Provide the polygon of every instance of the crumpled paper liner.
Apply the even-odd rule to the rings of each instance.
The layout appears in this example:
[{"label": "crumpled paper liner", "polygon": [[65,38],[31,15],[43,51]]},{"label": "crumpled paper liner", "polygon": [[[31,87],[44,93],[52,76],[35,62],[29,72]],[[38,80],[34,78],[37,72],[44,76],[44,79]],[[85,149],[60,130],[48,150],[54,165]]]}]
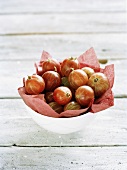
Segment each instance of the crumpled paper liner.
[{"label": "crumpled paper liner", "polygon": [[[26,94],[25,89],[24,87],[19,87],[18,90],[19,94],[25,103],[25,104],[38,113],[46,116],[58,118],[65,117],[71,117],[78,116],[85,113],[90,112],[95,113],[106,109],[114,105],[114,96],[112,92],[112,88],[114,83],[114,66],[113,64],[109,65],[107,65],[104,69],[100,68],[100,65],[98,61],[97,57],[93,48],[91,48],[77,58],[79,59],[78,60],[81,68],[85,66],[88,66],[94,69],[96,73],[97,72],[101,72],[105,74],[108,78],[110,83],[110,88],[99,98],[90,103],[89,107],[83,109],[77,110],[69,110],[62,112],[59,114],[52,109],[45,101],[44,94],[34,95],[30,95]],[[43,62],[49,58],[53,58],[52,57],[48,52],[44,51],[43,51],[40,62],[39,63],[35,63],[36,73],[36,74],[41,75],[42,75],[43,71],[41,65]]]}]

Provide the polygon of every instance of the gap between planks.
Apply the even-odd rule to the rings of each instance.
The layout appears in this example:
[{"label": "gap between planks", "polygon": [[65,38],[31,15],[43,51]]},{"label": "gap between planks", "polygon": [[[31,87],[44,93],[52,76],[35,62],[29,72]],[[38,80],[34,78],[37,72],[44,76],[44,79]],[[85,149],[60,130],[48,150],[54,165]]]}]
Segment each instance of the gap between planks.
[{"label": "gap between planks", "polygon": [[[7,99],[23,99],[19,96],[20,97],[16,96],[8,96],[4,97],[0,97],[0,99],[4,99],[2,100]],[[126,93],[125,95],[115,95],[114,98],[127,98],[127,97]]]},{"label": "gap between planks", "polygon": [[72,147],[77,148],[81,148],[85,147],[90,148],[94,148],[97,147],[95,148],[102,147],[100,148],[105,147],[127,147],[127,145],[124,145],[120,144],[122,145],[117,144],[111,145],[78,145],[80,146],[76,145],[45,145],[41,146],[39,145],[21,145],[14,144],[10,145],[0,145],[0,148],[5,147],[13,147],[28,148],[42,148],[51,147],[52,148],[61,147],[65,148],[63,147],[68,148]]},{"label": "gap between planks", "polygon": [[1,33],[3,34],[0,33],[1,38],[3,36],[26,36],[41,35],[80,35],[91,34],[95,35],[93,34],[103,34],[101,33],[107,34],[111,34],[116,33],[117,34],[121,34],[125,33],[126,35],[127,31],[124,32],[123,30],[123,32],[111,31],[106,32],[102,31],[98,31],[92,32],[94,31],[90,32],[92,31],[86,31],[84,32],[30,32],[16,33]]},{"label": "gap between planks", "polygon": [[106,10],[101,11],[95,10],[96,11],[90,10],[86,11],[43,11],[37,12],[39,11],[33,12],[34,11],[29,12],[25,11],[26,12],[0,12],[0,15],[35,15],[50,14],[75,14],[76,12],[77,16],[79,14],[86,14],[91,13],[89,14],[93,13],[92,14],[96,13],[94,14],[99,13],[110,13],[108,12],[113,13],[122,13],[126,12],[126,10],[122,10],[118,11],[116,10],[112,11]]}]

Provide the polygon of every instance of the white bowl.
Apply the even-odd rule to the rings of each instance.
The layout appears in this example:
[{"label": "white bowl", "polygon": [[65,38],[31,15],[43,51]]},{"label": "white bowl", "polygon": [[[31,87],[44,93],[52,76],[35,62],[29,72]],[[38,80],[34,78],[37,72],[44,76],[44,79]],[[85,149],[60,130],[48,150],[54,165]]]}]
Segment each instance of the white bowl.
[{"label": "white bowl", "polygon": [[42,115],[34,111],[30,108],[27,105],[26,107],[29,114],[30,112],[31,117],[38,125],[47,130],[53,132],[61,134],[67,134],[79,131],[83,129],[90,124],[95,117],[95,114],[89,112],[89,113],[81,115],[76,117],[66,118],[55,118]]}]

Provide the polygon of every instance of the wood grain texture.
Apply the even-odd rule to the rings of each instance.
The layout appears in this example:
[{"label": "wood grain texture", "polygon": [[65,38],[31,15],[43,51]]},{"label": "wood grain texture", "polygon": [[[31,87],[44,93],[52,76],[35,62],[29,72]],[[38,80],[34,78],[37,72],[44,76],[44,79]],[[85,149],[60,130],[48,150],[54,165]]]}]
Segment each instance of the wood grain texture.
[{"label": "wood grain texture", "polygon": [[107,2],[107,0],[95,0],[97,1],[89,0],[67,0],[60,0],[62,1],[56,0],[55,1],[49,0],[35,0],[37,1],[30,0],[24,1],[26,0],[7,0],[5,1],[1,1],[0,4],[0,14],[17,13],[26,13],[24,14],[31,13],[39,13],[50,12],[48,13],[55,12],[65,12],[63,13],[70,12],[91,12],[95,11],[97,12],[102,11],[113,12],[117,12],[126,11],[126,0],[120,0],[122,1],[116,0],[111,0]]},{"label": "wood grain texture", "polygon": [[77,147],[73,148],[66,147],[68,148],[49,148],[51,147],[45,148],[32,148],[34,147],[28,148],[21,148],[13,147],[11,148],[0,148],[0,163],[1,161],[0,167],[2,170],[6,170],[6,169],[10,170],[14,169],[21,170],[48,170],[46,169],[55,170],[53,169],[60,170],[70,170],[68,169],[77,170],[85,170],[83,169],[90,170],[107,169],[122,170],[126,170],[127,164],[126,160],[127,154],[127,148],[125,147],[112,147],[108,148],[108,147],[81,148]]},{"label": "wood grain texture", "polygon": [[0,26],[0,35],[13,35],[22,34],[20,35],[27,34],[43,34],[50,33],[48,34],[61,33],[111,33],[117,33],[126,32],[125,21],[126,23],[126,17],[125,13],[105,13],[101,12],[103,13],[95,13],[93,18],[93,13],[77,14],[53,14],[33,15],[31,14],[27,15],[23,14],[15,15],[0,15],[0,22],[2,26],[1,28]]},{"label": "wood grain texture", "polygon": [[127,116],[126,107],[127,103],[127,99],[115,99],[115,103],[114,106],[102,112],[98,113],[96,113],[96,117],[89,126],[88,126],[82,130],[82,131],[70,134],[64,135],[62,135],[50,132],[45,130],[37,125],[31,118],[25,107],[25,105],[21,99],[3,99],[5,100],[0,100],[1,105],[0,110],[1,110],[0,115],[0,132],[1,136],[0,141],[0,146],[10,146],[14,145],[19,146],[71,146],[104,146],[127,145],[127,123],[126,125]]},{"label": "wood grain texture", "polygon": [[39,59],[43,50],[47,51],[54,57],[59,60],[66,57],[73,56],[79,56],[91,47],[94,47],[96,53],[98,57],[98,58],[111,59],[123,59],[121,58],[127,59],[127,52],[126,48],[127,44],[126,38],[127,40],[127,34],[122,33],[120,34],[112,33],[114,34],[107,34],[101,33],[103,34],[85,34],[59,35],[58,34],[54,35],[41,35],[19,36],[4,36],[0,37],[0,60],[6,60],[4,61],[15,60],[24,60],[35,61]]},{"label": "wood grain texture", "polygon": [[[127,120],[127,90],[126,86],[127,82],[127,66],[127,59],[126,8],[126,0],[95,0],[53,0],[35,0],[1,0],[0,3],[0,169],[3,170],[52,170],[110,170],[126,170],[127,166]],[[96,118],[85,128],[82,131],[66,135],[55,134],[40,127],[33,121],[27,111],[24,103],[17,93],[17,88],[22,85],[22,78],[27,75],[35,73],[34,62],[39,60],[43,49],[49,52],[55,58],[59,60],[71,56],[78,56],[91,47],[94,47],[96,53],[99,59],[104,59],[108,60],[108,64],[115,64],[115,81],[113,89],[116,98],[114,106],[102,112],[96,114]],[[103,67],[106,65],[100,65]]]}]

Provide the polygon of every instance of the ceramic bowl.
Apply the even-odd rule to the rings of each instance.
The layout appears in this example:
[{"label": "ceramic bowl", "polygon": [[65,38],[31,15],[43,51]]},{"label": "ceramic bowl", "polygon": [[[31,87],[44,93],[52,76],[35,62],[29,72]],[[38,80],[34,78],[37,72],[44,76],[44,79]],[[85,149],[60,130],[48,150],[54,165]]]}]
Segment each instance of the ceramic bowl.
[{"label": "ceramic bowl", "polygon": [[60,134],[67,134],[75,132],[80,131],[89,125],[95,117],[95,114],[89,112],[89,113],[81,115],[76,117],[66,118],[56,118],[45,116],[36,112],[27,106],[26,105],[27,110],[31,117],[38,125],[47,130],[53,132]]}]

